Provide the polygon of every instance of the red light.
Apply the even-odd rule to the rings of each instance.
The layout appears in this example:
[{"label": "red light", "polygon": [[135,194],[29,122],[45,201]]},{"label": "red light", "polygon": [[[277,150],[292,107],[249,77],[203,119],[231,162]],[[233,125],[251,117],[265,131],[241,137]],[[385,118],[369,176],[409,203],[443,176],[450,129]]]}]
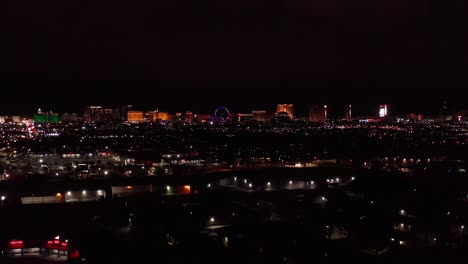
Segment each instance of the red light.
[{"label": "red light", "polygon": [[10,241],[10,245],[22,245],[23,243],[23,241]]},{"label": "red light", "polygon": [[54,243],[55,244],[59,244],[60,243],[59,240],[55,240]]},{"label": "red light", "polygon": [[47,244],[53,244],[53,242],[51,241],[47,241]]},{"label": "red light", "polygon": [[68,246],[68,243],[64,242],[60,245],[67,247],[65,246]]},{"label": "red light", "polygon": [[75,259],[79,258],[79,254],[78,250],[73,251],[75,252],[70,253],[69,257],[73,259]]}]

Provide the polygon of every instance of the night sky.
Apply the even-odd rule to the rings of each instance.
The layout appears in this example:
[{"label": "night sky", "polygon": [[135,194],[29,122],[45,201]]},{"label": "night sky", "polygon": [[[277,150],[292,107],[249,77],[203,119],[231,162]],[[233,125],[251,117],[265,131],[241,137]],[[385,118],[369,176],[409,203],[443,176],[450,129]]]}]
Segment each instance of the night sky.
[{"label": "night sky", "polygon": [[467,86],[468,61],[467,2],[462,0],[199,0],[43,0],[7,0],[2,2],[0,14],[0,87],[3,100],[0,106],[0,113],[29,112],[41,107],[61,112],[81,111],[86,103],[107,105],[132,104],[141,109],[211,111],[219,105],[225,105],[234,112],[262,109],[273,111],[277,103],[295,103],[298,112],[306,112],[309,105],[325,102],[341,113],[345,103],[352,103],[357,114],[375,114],[377,105],[381,103],[392,104],[394,112],[416,111],[436,113],[442,100],[447,99],[455,108],[465,107],[465,100],[459,95]]}]

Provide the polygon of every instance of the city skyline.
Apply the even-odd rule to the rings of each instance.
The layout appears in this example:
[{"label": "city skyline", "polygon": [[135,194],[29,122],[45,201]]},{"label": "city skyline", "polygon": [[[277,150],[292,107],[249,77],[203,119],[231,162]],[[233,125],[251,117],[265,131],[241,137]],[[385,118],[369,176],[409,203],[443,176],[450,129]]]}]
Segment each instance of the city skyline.
[{"label": "city skyline", "polygon": [[[244,112],[232,112],[225,107],[221,106],[217,108],[211,113],[202,112],[182,111],[170,112],[163,109],[146,109],[136,108],[132,105],[125,105],[117,107],[111,107],[104,105],[90,105],[86,106],[83,112],[74,113],[68,112],[59,113],[51,110],[43,109],[39,108],[36,113],[32,116],[34,121],[40,123],[76,122],[95,123],[110,123],[126,121],[131,122],[147,122],[168,121],[192,123],[214,122],[219,123],[242,122],[255,120],[260,122],[271,121],[274,123],[291,120],[317,122],[336,121],[342,121],[344,120],[348,122],[360,120],[387,121],[399,121],[403,120],[414,121],[453,121],[462,122],[467,120],[468,114],[467,110],[452,112],[448,110],[446,102],[443,102],[442,106],[439,110],[438,115],[425,115],[421,113],[408,113],[404,115],[391,114],[391,105],[379,105],[377,114],[366,116],[354,116],[352,112],[352,104],[346,104],[342,114],[329,115],[329,106],[325,104],[310,106],[308,113],[294,114],[294,104],[278,104],[275,111],[261,110],[257,109]],[[23,118],[27,119],[31,117],[31,113],[24,115],[0,115],[0,123],[9,122],[19,122]]]},{"label": "city skyline", "polygon": [[0,254],[0,264],[127,264],[152,263],[255,264],[430,263],[465,263],[468,259],[468,102],[465,91],[468,86],[468,1],[464,0],[331,0],[174,0],[85,0],[7,1],[0,17]]},{"label": "city skyline", "polygon": [[345,106],[349,104],[353,105],[353,116],[372,116],[378,112],[378,105],[387,104],[391,106],[391,113],[397,115],[404,115],[410,113],[429,115],[437,115],[443,102],[448,102],[448,111],[458,111],[467,109],[467,104],[456,90],[448,88],[438,93],[416,90],[405,91],[397,86],[392,90],[393,85],[381,86],[373,85],[359,86],[354,82],[349,83],[348,89],[343,89],[347,83],[337,86],[333,83],[325,83],[313,85],[285,85],[269,83],[250,85],[233,84],[229,85],[213,84],[204,86],[187,84],[183,85],[169,84],[150,85],[136,84],[133,87],[131,82],[111,85],[101,84],[70,84],[66,83],[49,85],[47,89],[39,87],[35,90],[25,91],[25,87],[30,87],[24,83],[2,86],[11,88],[3,90],[2,95],[5,99],[0,106],[0,114],[26,114],[34,112],[39,108],[61,113],[81,113],[86,105],[102,105],[110,108],[125,105],[134,105],[136,109],[169,111],[169,112],[192,111],[202,113],[210,113],[220,106],[226,106],[230,111],[239,113],[254,110],[266,110],[272,113],[279,103],[294,103],[294,111],[300,115],[306,115],[312,106],[322,104],[329,105],[330,116],[343,115]]}]

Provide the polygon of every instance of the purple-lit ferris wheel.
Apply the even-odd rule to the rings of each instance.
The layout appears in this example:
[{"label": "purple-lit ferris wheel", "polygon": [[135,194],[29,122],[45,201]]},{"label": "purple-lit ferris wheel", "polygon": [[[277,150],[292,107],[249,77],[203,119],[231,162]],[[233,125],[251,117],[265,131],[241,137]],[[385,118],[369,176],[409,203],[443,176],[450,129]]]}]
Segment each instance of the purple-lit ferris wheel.
[{"label": "purple-lit ferris wheel", "polygon": [[231,115],[229,111],[226,107],[219,107],[215,110],[214,115],[216,122],[225,122],[230,121],[231,117]]}]

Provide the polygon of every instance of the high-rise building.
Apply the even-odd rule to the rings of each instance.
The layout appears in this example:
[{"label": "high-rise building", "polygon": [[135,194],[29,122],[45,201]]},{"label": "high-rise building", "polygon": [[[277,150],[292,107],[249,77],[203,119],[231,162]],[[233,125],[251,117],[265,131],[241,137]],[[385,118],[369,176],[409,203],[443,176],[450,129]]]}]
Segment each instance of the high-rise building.
[{"label": "high-rise building", "polygon": [[127,121],[128,111],[130,111],[134,108],[133,107],[132,105],[124,105],[126,106],[122,106],[119,110],[119,117],[120,121]]},{"label": "high-rise building", "polygon": [[[189,111],[185,111],[187,112],[179,112],[172,116],[172,120],[175,122],[184,123],[192,123],[193,119],[193,113]],[[164,118],[164,120],[160,119],[163,121],[169,120],[171,119],[171,117],[168,113],[164,113],[164,116],[161,115],[163,114],[158,114],[159,117],[162,117]],[[160,111],[159,113],[161,113]]]},{"label": "high-rise building", "polygon": [[388,105],[384,104],[386,105],[380,105],[379,108],[379,117],[382,118],[386,117],[388,114]]},{"label": "high-rise building", "polygon": [[252,112],[253,120],[255,120],[259,122],[265,122],[267,118],[267,111],[265,110],[255,110],[253,111]]},{"label": "high-rise building", "polygon": [[86,122],[91,123],[96,122],[94,123],[107,122],[114,122],[119,120],[120,118],[119,109],[104,108],[101,106],[87,106],[84,111],[83,120]]},{"label": "high-rise building", "polygon": [[193,113],[190,111],[186,111],[185,116],[185,122],[188,123],[192,123],[193,119]]},{"label": "high-rise building", "polygon": [[411,114],[407,114],[407,119],[411,121],[421,121],[423,120],[423,116],[422,114],[418,114],[410,113]]},{"label": "high-rise building", "polygon": [[169,113],[165,112],[159,112],[157,109],[156,111],[152,111],[148,112],[145,113],[145,119],[148,121],[154,122],[159,121],[170,121],[172,117],[171,116]]},{"label": "high-rise building", "polygon": [[62,122],[77,122],[78,120],[78,115],[75,113],[70,113],[72,114],[66,113],[62,114],[61,113],[60,120]]},{"label": "high-rise building", "polygon": [[162,112],[156,111],[155,114],[155,120],[168,121],[169,121],[173,118],[172,117],[168,112]]},{"label": "high-rise building", "polygon": [[20,116],[0,116],[0,123],[19,123],[21,119]]},{"label": "high-rise building", "polygon": [[154,116],[157,118],[153,121],[159,120],[158,119],[162,121],[167,121],[172,119],[174,122],[187,123],[191,123],[193,120],[193,114],[191,111],[187,111],[185,112],[180,112],[174,113],[176,114],[172,116],[165,112],[154,112]]},{"label": "high-rise building", "polygon": [[102,120],[102,106],[87,106],[85,109],[83,117],[85,122],[91,123],[94,122],[101,122]]},{"label": "high-rise building", "polygon": [[49,113],[45,112],[44,112],[39,108],[37,113],[34,116],[34,122],[39,123],[56,123],[60,121],[59,115],[58,114],[54,114],[51,110]]},{"label": "high-rise building", "polygon": [[34,122],[39,123],[56,123],[60,121],[59,115],[58,114],[48,113],[44,113],[40,114],[35,114],[34,117]]},{"label": "high-rise building", "polygon": [[106,109],[102,109],[101,123],[102,122],[111,122],[115,120],[116,120],[114,114],[115,111],[114,110],[109,108],[104,108]]},{"label": "high-rise building", "polygon": [[348,121],[352,121],[352,106],[353,105],[350,104],[346,105],[345,114],[345,120]]},{"label": "high-rise building", "polygon": [[153,122],[157,119],[154,118],[155,114],[155,112],[153,111],[147,111],[149,112],[145,112],[144,115],[144,119],[149,122]]},{"label": "high-rise building", "polygon": [[240,122],[245,122],[252,121],[253,119],[253,114],[251,113],[233,113],[235,114],[231,114],[231,121]]},{"label": "high-rise building", "polygon": [[212,120],[212,118],[210,114],[195,114],[193,118],[195,120],[193,121],[197,123],[201,123],[208,122],[210,120]]},{"label": "high-rise building", "polygon": [[111,113],[111,117],[112,121],[116,122],[117,121],[122,121],[121,118],[120,109],[118,108],[113,108]]},{"label": "high-rise building", "polygon": [[451,119],[451,114],[449,113],[449,109],[447,101],[443,101],[439,110],[439,119],[443,121],[447,121]]},{"label": "high-rise building", "polygon": [[290,117],[292,120],[294,117],[294,113],[293,104],[278,104],[277,107],[277,113],[284,112],[286,112]]},{"label": "high-rise building", "polygon": [[309,121],[314,122],[323,122],[327,121],[328,115],[328,106],[326,105],[320,106],[322,105],[314,105],[316,106],[312,106],[309,110]]},{"label": "high-rise building", "polygon": [[127,121],[132,122],[140,122],[144,121],[144,115],[142,111],[128,111],[127,114]]}]

